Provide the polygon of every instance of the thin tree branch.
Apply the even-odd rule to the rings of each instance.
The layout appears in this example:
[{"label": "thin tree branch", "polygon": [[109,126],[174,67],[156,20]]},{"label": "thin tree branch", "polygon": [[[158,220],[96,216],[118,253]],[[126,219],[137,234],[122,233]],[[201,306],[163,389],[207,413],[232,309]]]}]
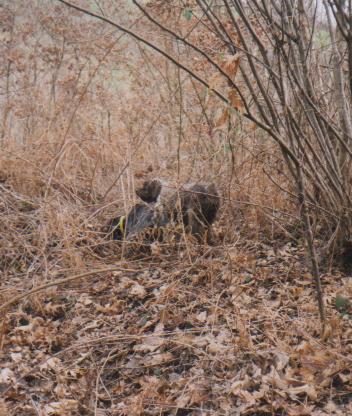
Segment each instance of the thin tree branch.
[{"label": "thin tree branch", "polygon": [[[65,0],[55,0],[67,6],[90,16],[96,18],[105,22],[128,34],[139,41],[145,44],[162,55],[189,74],[199,82],[209,89],[211,89],[208,83],[198,75],[190,69],[179,62],[173,57],[169,54],[154,44],[150,42],[139,34],[125,27],[102,16],[96,14],[88,10],[75,5]],[[217,96],[224,102],[228,104],[229,103],[226,97],[222,95],[218,90],[212,89]]]}]

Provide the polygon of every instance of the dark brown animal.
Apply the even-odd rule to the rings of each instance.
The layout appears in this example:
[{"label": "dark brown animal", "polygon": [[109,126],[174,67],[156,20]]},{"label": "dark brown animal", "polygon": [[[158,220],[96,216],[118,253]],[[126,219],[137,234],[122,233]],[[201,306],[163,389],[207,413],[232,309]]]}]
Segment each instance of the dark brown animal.
[{"label": "dark brown animal", "polygon": [[113,237],[115,239],[129,238],[148,228],[158,228],[163,227],[170,223],[176,223],[183,224],[186,230],[199,239],[203,239],[209,233],[211,224],[215,221],[216,215],[220,205],[220,199],[214,184],[195,183],[186,185],[179,190],[176,190],[167,186],[157,179],[144,182],[142,186],[136,190],[136,194],[144,202],[135,205],[131,210],[126,217],[118,217],[112,220],[111,224]]}]

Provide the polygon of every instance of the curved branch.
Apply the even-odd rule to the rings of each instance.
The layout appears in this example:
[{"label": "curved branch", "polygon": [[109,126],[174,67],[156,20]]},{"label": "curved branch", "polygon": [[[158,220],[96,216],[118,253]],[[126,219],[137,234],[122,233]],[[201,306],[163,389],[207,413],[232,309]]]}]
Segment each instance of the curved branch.
[{"label": "curved branch", "polygon": [[212,65],[220,72],[222,76],[224,76],[230,85],[236,90],[240,97],[245,107],[247,112],[249,112],[249,109],[244,97],[238,87],[231,78],[212,58],[200,48],[183,37],[182,37],[175,32],[163,25],[151,16],[136,0],[132,0],[135,5],[140,9],[149,20],[161,29],[171,35],[176,39],[182,42],[200,54]]},{"label": "curved branch", "polygon": [[75,5],[65,0],[55,0],[67,6],[90,16],[96,18],[105,22],[128,34],[139,41],[145,44],[162,55],[189,74],[199,82],[203,85],[209,89],[213,90],[216,95],[224,102],[229,105],[227,98],[218,91],[210,87],[208,83],[198,75],[190,69],[179,62],[172,56],[137,33],[125,27],[102,16],[96,14],[90,11]]},{"label": "curved branch", "polygon": [[[55,0],[69,7],[95,18],[99,19],[128,34],[139,41],[145,44],[165,57],[177,66],[182,69],[203,85],[214,92],[217,97],[221,99],[225,103],[229,105],[230,104],[226,97],[218,91],[210,87],[208,83],[190,69],[179,62],[172,56],[149,41],[147,40],[137,33],[127,28],[104,17],[96,14],[90,11],[75,5],[65,0]],[[270,125],[267,125],[259,120],[251,113],[244,113],[243,116],[253,122],[259,127],[267,132],[280,146],[285,153],[293,162],[296,166],[300,166],[300,162],[294,153],[280,136],[273,129]]]}]

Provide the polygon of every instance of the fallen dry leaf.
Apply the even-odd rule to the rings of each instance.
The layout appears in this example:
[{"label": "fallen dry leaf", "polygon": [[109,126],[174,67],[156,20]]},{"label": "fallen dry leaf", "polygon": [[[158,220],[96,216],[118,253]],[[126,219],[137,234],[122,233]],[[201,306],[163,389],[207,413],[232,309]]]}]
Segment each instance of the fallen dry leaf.
[{"label": "fallen dry leaf", "polygon": [[73,413],[71,412],[76,412],[78,409],[78,403],[76,400],[68,399],[64,399],[64,400],[57,402],[52,402],[46,405],[45,408],[46,413],[51,416],[51,415],[64,416],[68,416]]}]

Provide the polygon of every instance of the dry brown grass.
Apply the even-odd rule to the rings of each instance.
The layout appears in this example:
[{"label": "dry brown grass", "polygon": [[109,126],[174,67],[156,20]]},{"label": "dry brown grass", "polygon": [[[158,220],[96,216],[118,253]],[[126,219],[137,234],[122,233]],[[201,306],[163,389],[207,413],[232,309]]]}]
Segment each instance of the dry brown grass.
[{"label": "dry brown grass", "polygon": [[[57,50],[45,53],[58,59],[61,45],[55,37],[64,28],[77,43],[80,54],[75,63],[70,44],[62,61],[40,62],[45,73],[40,83],[28,86],[32,67],[23,73],[13,70],[22,89],[15,95],[8,95],[0,105],[11,108],[12,116],[3,120],[4,132],[0,156],[0,304],[13,301],[2,314],[0,370],[0,415],[167,415],[343,415],[351,413],[351,312],[346,304],[339,312],[335,307],[335,295],[352,296],[351,282],[337,273],[323,275],[330,326],[324,340],[319,339],[319,324],[314,292],[304,257],[304,248],[291,242],[299,225],[291,197],[277,186],[292,191],[276,150],[261,133],[243,122],[236,125],[234,135],[221,131],[210,133],[190,81],[184,78],[182,126],[177,98],[178,73],[163,60],[155,61],[165,79],[152,67],[154,56],[131,45],[132,51],[119,43],[101,63],[97,63],[109,49],[103,40],[119,37],[100,27],[88,26],[86,32],[77,30],[77,17],[47,4],[45,11],[33,7],[33,15],[21,17],[14,33],[19,37],[26,22],[31,36],[50,29],[55,35],[46,45],[53,43]],[[223,203],[214,229],[215,246],[201,246],[186,237],[177,242],[171,239],[136,251],[128,256],[124,244],[108,241],[100,231],[110,218],[127,210],[136,200],[134,189],[140,181],[152,176],[166,178],[175,184],[193,180],[213,180],[219,189]],[[118,58],[125,72],[128,84],[114,93],[104,84]],[[59,66],[55,99],[51,96],[50,79]],[[78,77],[81,56],[93,59],[83,69]],[[40,18],[40,25],[32,27],[34,15]],[[11,52],[22,51],[23,46],[14,44]],[[20,61],[29,66],[26,54]]]},{"label": "dry brown grass", "polygon": [[[219,176],[216,180],[222,194],[222,208],[215,226],[216,246],[198,246],[190,240],[169,241],[136,251],[125,259],[123,247],[117,242],[108,241],[98,232],[111,216],[124,211],[133,201],[133,185],[149,175],[173,177],[173,168],[150,171],[141,163],[124,175],[105,200],[98,200],[119,172],[102,166],[95,168],[95,178],[110,178],[108,184],[94,182],[93,192],[86,184],[91,183],[91,167],[76,156],[75,175],[65,166],[66,177],[51,182],[38,169],[26,170],[26,162],[4,154],[1,161],[2,182],[1,187],[1,303],[23,296],[3,313],[1,382],[5,414],[22,415],[38,414],[59,415],[93,414],[102,415],[173,414],[241,414],[309,415],[348,414],[350,391],[350,321],[347,314],[339,315],[334,306],[336,294],[351,295],[351,283],[337,275],[324,275],[324,282],[331,329],[323,342],[319,340],[319,324],[314,292],[304,259],[304,249],[288,243],[288,238],[277,223],[289,228],[296,220],[280,212],[294,216],[289,200],[285,201],[275,185],[263,172],[267,167],[263,160],[270,157],[261,150],[260,157],[254,151],[244,152],[231,187]],[[38,154],[38,159],[27,156],[37,168],[46,155]],[[94,274],[70,281],[66,279],[86,272]],[[46,284],[40,292],[26,295],[30,290]],[[109,156],[112,167],[115,154],[112,146]],[[117,271],[103,271],[107,268],[117,268]],[[262,207],[275,207],[271,211]],[[27,153],[21,148],[17,152]]]}]

